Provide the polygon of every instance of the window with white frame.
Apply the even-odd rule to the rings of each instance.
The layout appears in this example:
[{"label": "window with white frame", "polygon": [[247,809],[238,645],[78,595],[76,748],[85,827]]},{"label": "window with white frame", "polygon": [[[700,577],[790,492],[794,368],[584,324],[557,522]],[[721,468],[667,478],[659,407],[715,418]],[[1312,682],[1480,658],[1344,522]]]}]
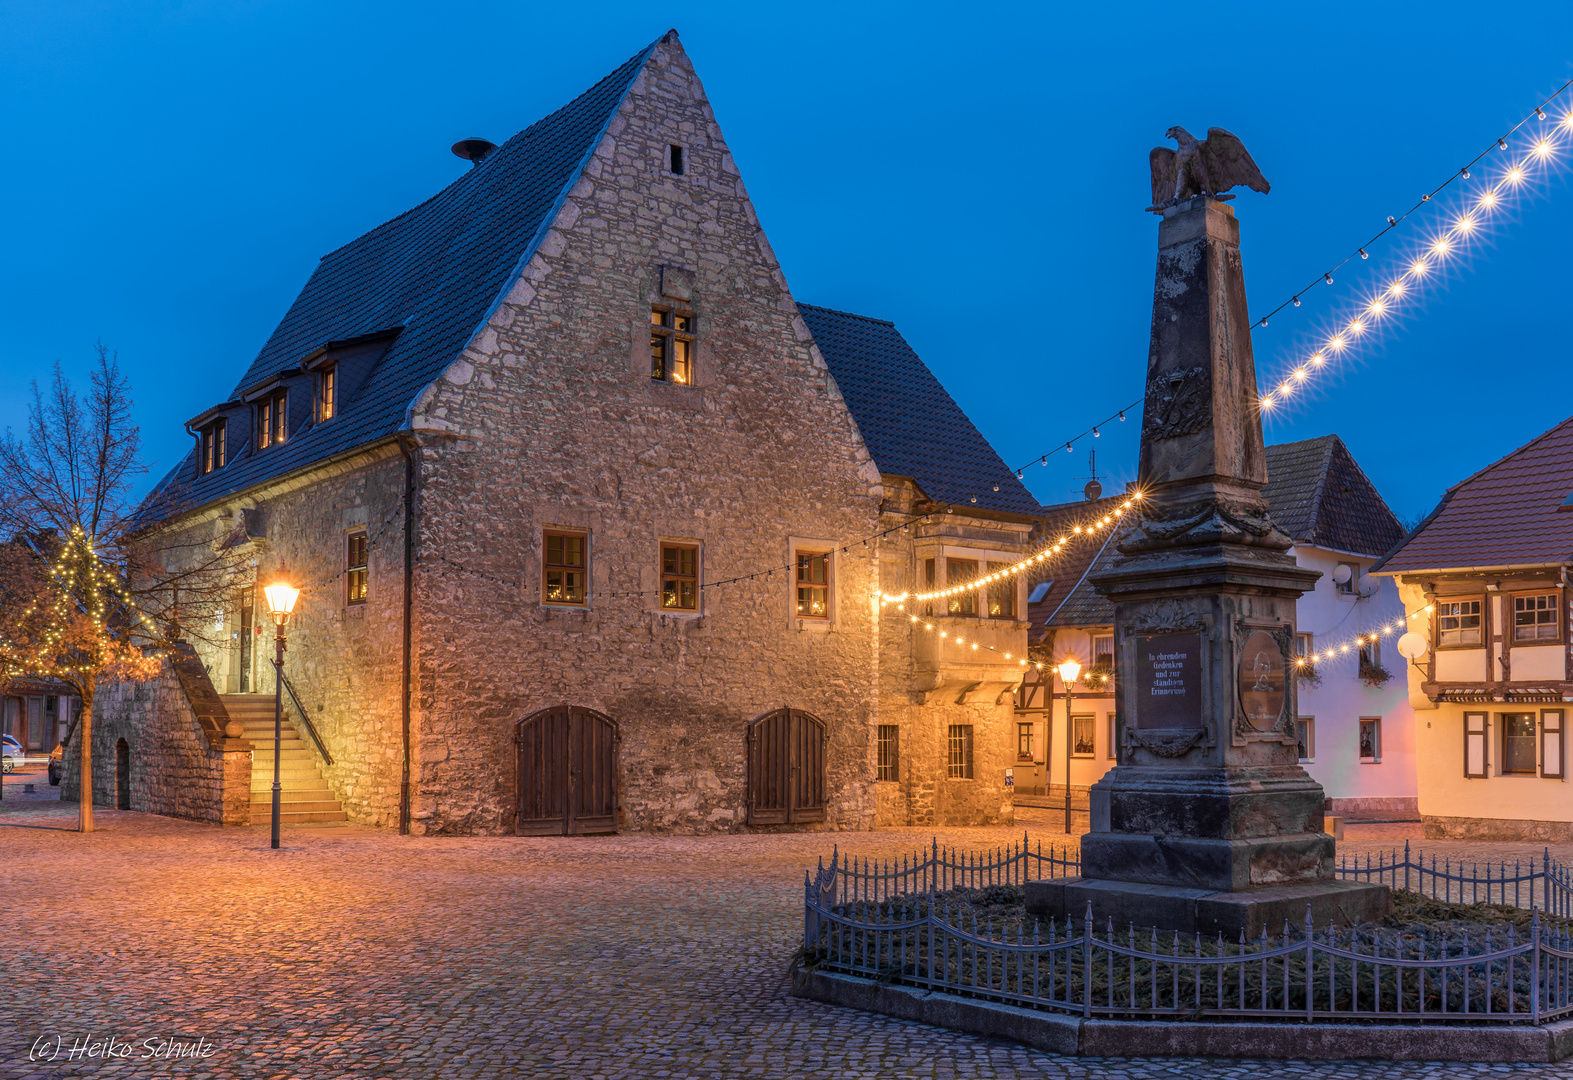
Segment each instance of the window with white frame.
[{"label": "window with white frame", "polygon": [[1481,644],[1481,599],[1438,600],[1435,604],[1437,646],[1464,646]]},{"label": "window with white frame", "polygon": [[1536,771],[1537,716],[1532,712],[1502,713],[1499,718],[1502,736],[1500,771],[1502,775],[1533,775]]},{"label": "window with white frame", "polygon": [[1361,763],[1381,763],[1381,718],[1364,717],[1359,720],[1359,759]]},{"label": "window with white frame", "polygon": [[1515,642],[1523,643],[1540,641],[1553,642],[1560,640],[1559,629],[1559,617],[1560,599],[1557,593],[1523,596],[1514,596],[1513,601],[1513,633]]},{"label": "window with white frame", "polygon": [[948,778],[953,779],[972,779],[974,775],[973,770],[973,725],[949,725],[948,734]]},{"label": "window with white frame", "polygon": [[1072,716],[1071,739],[1071,757],[1089,758],[1095,755],[1095,717],[1091,715]]}]

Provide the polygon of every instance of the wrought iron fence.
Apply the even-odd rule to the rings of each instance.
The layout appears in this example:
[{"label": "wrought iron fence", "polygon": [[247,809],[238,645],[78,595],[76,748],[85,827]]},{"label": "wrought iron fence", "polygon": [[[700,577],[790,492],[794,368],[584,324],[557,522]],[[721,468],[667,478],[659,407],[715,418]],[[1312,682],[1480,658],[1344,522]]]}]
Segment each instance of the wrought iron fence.
[{"label": "wrought iron fence", "polygon": [[1573,924],[1565,920],[1573,901],[1569,869],[1548,855],[1524,864],[1438,864],[1409,849],[1373,859],[1340,861],[1339,877],[1385,883],[1436,900],[1527,908],[1527,928],[1510,919],[1505,932],[1347,927],[1305,925],[1238,941],[1094,924],[1090,907],[1084,919],[1046,922],[971,906],[967,892],[1074,874],[1080,867],[1072,854],[1033,847],[1024,841],[990,853],[970,854],[939,847],[887,862],[833,858],[805,880],[805,955],[809,967],[1085,1016],[1238,1017],[1320,1020],[1362,1019],[1536,1023],[1573,1014]]}]

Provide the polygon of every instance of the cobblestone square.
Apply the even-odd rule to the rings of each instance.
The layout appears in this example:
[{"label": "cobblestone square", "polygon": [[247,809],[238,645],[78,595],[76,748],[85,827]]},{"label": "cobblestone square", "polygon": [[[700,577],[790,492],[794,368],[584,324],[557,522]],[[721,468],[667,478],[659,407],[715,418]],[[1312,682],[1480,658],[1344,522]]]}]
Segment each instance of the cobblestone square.
[{"label": "cobblestone square", "polygon": [[[794,999],[786,971],[800,931],[802,870],[835,844],[856,855],[890,856],[932,841],[935,831],[894,829],[871,833],[565,838],[406,838],[370,828],[286,829],[284,850],[269,851],[266,828],[228,829],[133,813],[101,812],[101,832],[74,834],[74,809],[43,796],[23,800],[9,783],[0,814],[6,957],[0,988],[0,1077],[128,1076],[253,1077],[937,1077],[1427,1077],[1525,1074],[1573,1076],[1573,1067],[1063,1059],[1009,1044]],[[940,842],[982,849],[1030,834],[1057,840],[1052,812],[1023,811],[1018,827],[941,830]],[[1385,850],[1416,826],[1351,826],[1344,852]],[[1536,845],[1428,844],[1425,849],[1467,857],[1538,855]],[[148,1040],[205,1040],[206,1058],[171,1060],[148,1057]],[[112,1039],[119,1058],[67,1058],[74,1042]],[[31,1047],[54,1051],[55,1060],[28,1060]]]}]

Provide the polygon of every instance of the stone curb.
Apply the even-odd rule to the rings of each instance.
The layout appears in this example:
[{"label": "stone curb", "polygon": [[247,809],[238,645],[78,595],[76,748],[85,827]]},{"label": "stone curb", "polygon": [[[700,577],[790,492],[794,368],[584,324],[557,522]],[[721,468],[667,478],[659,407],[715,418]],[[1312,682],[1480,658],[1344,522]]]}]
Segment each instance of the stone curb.
[{"label": "stone curb", "polygon": [[816,971],[799,976],[793,990],[795,996],[984,1036],[1003,1038],[1057,1054],[1088,1057],[1148,1057],[1152,1056],[1330,1060],[1439,1061],[1507,1063],[1549,1063],[1573,1056],[1573,1020],[1536,1026],[1498,1026],[1220,1022],[1092,1020],[914,988],[880,984],[868,979]]}]

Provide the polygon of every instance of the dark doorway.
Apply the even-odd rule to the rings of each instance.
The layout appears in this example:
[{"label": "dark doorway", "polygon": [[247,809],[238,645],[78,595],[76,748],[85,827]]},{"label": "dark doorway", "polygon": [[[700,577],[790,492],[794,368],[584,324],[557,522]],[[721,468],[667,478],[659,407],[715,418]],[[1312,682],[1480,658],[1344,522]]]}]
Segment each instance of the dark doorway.
[{"label": "dark doorway", "polygon": [[129,746],[126,740],[122,738],[116,743],[116,805],[119,810],[131,810],[130,776],[131,766]]},{"label": "dark doorway", "polygon": [[748,785],[748,822],[752,824],[773,824],[822,821],[825,817],[825,760],[826,731],[824,722],[801,710],[782,709],[761,716],[749,725],[747,737]]},{"label": "dark doorway", "polygon": [[246,694],[252,692],[252,664],[254,627],[254,607],[248,600],[241,608],[240,621],[239,693]]},{"label": "dark doorway", "polygon": [[519,723],[516,733],[518,788],[516,831],[519,835],[578,835],[616,832],[618,807],[617,754],[619,735],[616,723],[602,714],[580,707],[560,706],[533,714]]}]

